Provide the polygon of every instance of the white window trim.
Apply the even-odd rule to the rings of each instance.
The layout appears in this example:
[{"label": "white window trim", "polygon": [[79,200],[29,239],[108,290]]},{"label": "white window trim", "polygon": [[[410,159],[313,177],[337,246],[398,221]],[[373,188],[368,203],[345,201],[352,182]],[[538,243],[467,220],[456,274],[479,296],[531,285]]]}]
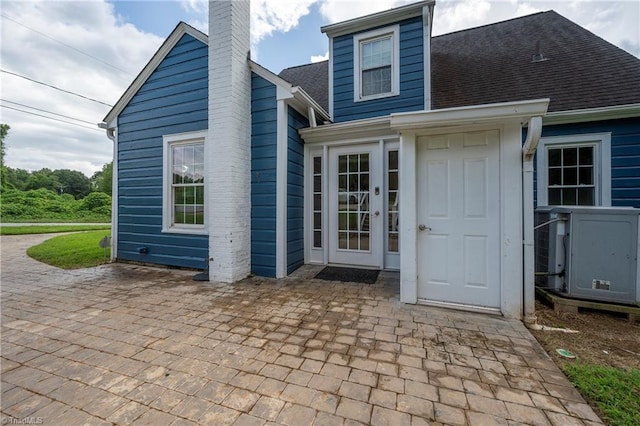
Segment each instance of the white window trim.
[{"label": "white window trim", "polygon": [[[399,25],[395,25],[358,34],[353,37],[354,79],[354,102],[359,102],[390,97],[399,95],[400,91],[400,77],[399,66],[400,62],[399,57]],[[362,42],[370,41],[375,39],[384,37],[391,35],[392,41],[392,57],[391,70],[392,74],[391,83],[391,92],[367,96],[362,96],[361,78],[362,72],[360,65],[360,47]]]},{"label": "white window trim", "polygon": [[591,144],[595,146],[594,160],[595,184],[596,188],[595,195],[595,206],[602,206],[607,207],[611,206],[611,133],[595,133],[563,136],[545,137],[541,138],[537,150],[537,206],[548,206],[547,181],[547,173],[548,161],[546,153],[549,147],[565,147],[573,145],[587,145]]},{"label": "white window trim", "polygon": [[[162,229],[163,233],[193,234],[196,235],[207,235],[207,216],[206,212],[208,203],[205,198],[205,203],[204,225],[172,224],[171,181],[172,177],[171,156],[171,146],[176,144],[197,143],[199,142],[206,143],[207,131],[200,131],[163,135],[163,166]],[[205,197],[206,195],[206,175],[206,161],[205,164]]]}]

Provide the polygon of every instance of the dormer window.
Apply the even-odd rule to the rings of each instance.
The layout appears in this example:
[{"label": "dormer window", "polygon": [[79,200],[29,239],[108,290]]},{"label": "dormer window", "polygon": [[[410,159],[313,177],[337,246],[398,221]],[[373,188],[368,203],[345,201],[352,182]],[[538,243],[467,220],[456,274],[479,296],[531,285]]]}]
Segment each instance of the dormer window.
[{"label": "dormer window", "polygon": [[398,25],[360,34],[354,36],[354,98],[356,102],[399,95],[399,30]]}]

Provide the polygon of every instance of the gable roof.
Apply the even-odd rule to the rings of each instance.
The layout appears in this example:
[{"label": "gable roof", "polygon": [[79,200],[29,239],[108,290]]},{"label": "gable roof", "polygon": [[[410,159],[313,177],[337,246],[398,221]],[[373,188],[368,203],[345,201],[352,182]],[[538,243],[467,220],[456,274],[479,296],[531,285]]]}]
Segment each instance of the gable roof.
[{"label": "gable roof", "polygon": [[119,115],[154,71],[186,33],[208,46],[208,36],[191,26],[181,21],[175,28],[141,71],[125,91],[113,107],[102,121],[109,126],[114,119]]},{"label": "gable roof", "polygon": [[328,61],[323,61],[289,68],[282,70],[278,76],[295,86],[299,86],[303,88],[325,111],[329,111],[328,92],[329,94],[328,83]]},{"label": "gable roof", "polygon": [[[431,47],[432,109],[438,109],[531,99],[550,98],[549,112],[578,110],[640,103],[640,60],[553,11],[547,11],[488,25],[433,37]],[[280,73],[281,77],[301,86],[322,105],[321,99],[327,99],[328,81],[319,78],[328,74],[328,61],[285,69]],[[542,60],[534,61],[535,54],[542,54]]]}]

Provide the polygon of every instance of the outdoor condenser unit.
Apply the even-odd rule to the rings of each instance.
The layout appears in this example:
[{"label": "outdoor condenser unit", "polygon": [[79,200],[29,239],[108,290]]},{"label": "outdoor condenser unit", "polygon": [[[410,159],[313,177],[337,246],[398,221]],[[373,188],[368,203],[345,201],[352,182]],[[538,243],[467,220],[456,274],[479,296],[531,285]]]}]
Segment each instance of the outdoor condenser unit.
[{"label": "outdoor condenser unit", "polygon": [[638,236],[640,209],[628,208],[593,207],[580,207],[576,206],[558,207],[539,207],[536,212],[536,284],[568,297],[626,304],[640,305],[640,283],[638,265],[639,240]]}]

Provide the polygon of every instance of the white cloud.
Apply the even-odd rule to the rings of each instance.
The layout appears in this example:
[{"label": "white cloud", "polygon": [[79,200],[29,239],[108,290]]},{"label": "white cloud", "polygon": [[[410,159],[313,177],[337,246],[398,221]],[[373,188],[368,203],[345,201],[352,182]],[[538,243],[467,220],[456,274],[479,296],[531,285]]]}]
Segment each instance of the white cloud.
[{"label": "white cloud", "polygon": [[182,8],[187,12],[201,14],[208,14],[208,4],[207,0],[181,0],[180,3]]},{"label": "white cloud", "polygon": [[261,40],[276,32],[285,33],[296,27],[300,19],[310,13],[310,6],[318,0],[251,0],[251,41],[254,59],[258,57],[257,45]]},{"label": "white cloud", "polygon": [[310,61],[313,63],[324,61],[329,59],[329,54],[328,50],[325,54],[321,55],[313,55],[310,57]]},{"label": "white cloud", "polygon": [[[3,18],[1,51],[3,69],[111,104],[114,104],[163,41],[160,37],[139,31],[135,26],[119,21],[111,4],[103,2],[2,2],[2,13],[21,24]],[[12,126],[7,139],[7,163],[10,167],[36,170],[46,167],[52,169],[70,168],[79,170],[90,175],[112,159],[112,144],[95,124],[100,122],[110,108],[2,72],[0,79],[2,86],[2,99],[84,120],[94,124],[81,123],[59,116],[55,118],[80,124],[86,128],[70,125],[8,109],[2,108],[2,122]],[[111,65],[106,65],[25,27],[42,32],[54,39],[94,56]],[[40,114],[45,113],[3,102],[3,104]]]},{"label": "white cloud", "polygon": [[484,0],[466,0],[464,1],[447,2],[443,1],[438,3],[435,8],[433,26],[434,26],[433,33],[435,35],[447,33],[484,24],[487,22],[492,6],[491,2]]},{"label": "white cloud", "polygon": [[321,0],[320,11],[324,18],[330,23],[334,23],[378,12],[403,5],[404,4],[415,2],[414,0],[370,0],[364,1],[326,0]]}]

